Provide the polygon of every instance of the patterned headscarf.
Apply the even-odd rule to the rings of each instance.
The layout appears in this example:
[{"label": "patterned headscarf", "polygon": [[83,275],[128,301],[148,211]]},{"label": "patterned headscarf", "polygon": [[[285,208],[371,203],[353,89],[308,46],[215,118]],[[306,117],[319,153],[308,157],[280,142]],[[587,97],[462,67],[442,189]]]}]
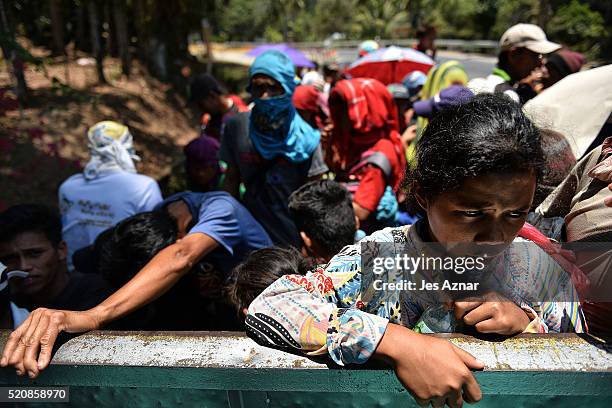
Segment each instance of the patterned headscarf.
[{"label": "patterned headscarf", "polygon": [[136,169],[134,164],[134,160],[140,161],[140,157],[135,154],[133,147],[133,139],[131,134],[126,126],[116,122],[110,121],[102,121],[89,128],[87,133],[89,150],[92,157],[85,167],[83,172],[84,176],[87,180],[92,180],[98,177],[101,172],[111,170],[119,170],[136,173]]}]

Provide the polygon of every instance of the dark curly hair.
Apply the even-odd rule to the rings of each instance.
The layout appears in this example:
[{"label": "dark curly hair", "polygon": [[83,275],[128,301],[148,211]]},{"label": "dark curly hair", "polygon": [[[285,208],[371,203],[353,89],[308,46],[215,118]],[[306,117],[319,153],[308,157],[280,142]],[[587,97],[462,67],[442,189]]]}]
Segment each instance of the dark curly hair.
[{"label": "dark curly hair", "polygon": [[479,94],[465,104],[454,106],[442,111],[430,121],[417,146],[416,162],[407,168],[404,184],[409,198],[409,205],[412,211],[423,213],[414,196],[414,190],[417,184],[424,198],[433,199],[441,193],[458,188],[465,179],[489,173],[511,173],[531,170],[535,172],[538,181],[542,178],[544,165],[540,131],[524,114],[519,105],[506,96],[491,94]]}]

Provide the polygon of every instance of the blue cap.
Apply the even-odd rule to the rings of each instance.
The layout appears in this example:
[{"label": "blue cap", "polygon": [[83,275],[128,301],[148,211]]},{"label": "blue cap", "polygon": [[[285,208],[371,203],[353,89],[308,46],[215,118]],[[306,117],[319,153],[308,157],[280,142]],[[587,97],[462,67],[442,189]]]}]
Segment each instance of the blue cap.
[{"label": "blue cap", "polygon": [[407,89],[410,96],[411,97],[415,96],[423,85],[426,83],[427,77],[423,72],[419,71],[414,71],[402,78],[402,83]]}]

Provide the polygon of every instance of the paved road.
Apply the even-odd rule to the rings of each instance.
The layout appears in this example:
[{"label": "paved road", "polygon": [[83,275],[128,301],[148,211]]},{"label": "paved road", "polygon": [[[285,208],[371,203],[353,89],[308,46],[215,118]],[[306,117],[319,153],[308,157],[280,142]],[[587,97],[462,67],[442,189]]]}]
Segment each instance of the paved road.
[{"label": "paved road", "polygon": [[[489,74],[495,65],[496,61],[496,57],[486,56],[479,54],[469,54],[460,52],[439,50],[437,55],[436,62],[441,63],[450,60],[456,60],[462,63],[465,67],[468,74],[469,78],[483,77]],[[338,49],[337,54],[338,60],[342,63],[350,63],[357,59],[357,49]]]},{"label": "paved road", "polygon": [[483,77],[490,74],[497,61],[496,57],[485,56],[477,54],[467,54],[458,52],[444,51],[439,51],[436,60],[440,63],[450,60],[457,60],[463,64],[470,79],[478,77]]},{"label": "paved road", "polygon": [[[481,77],[488,75],[496,63],[496,58],[479,54],[469,54],[460,52],[439,50],[437,57],[437,62],[440,63],[452,59],[457,60],[464,65],[470,78]],[[253,57],[247,56],[245,49],[226,49],[222,50],[216,50],[214,55],[216,59],[224,62],[248,66],[253,62]],[[356,60],[358,56],[356,48],[338,48],[335,57],[340,64],[349,64]],[[193,49],[192,53],[198,53],[198,50]]]}]

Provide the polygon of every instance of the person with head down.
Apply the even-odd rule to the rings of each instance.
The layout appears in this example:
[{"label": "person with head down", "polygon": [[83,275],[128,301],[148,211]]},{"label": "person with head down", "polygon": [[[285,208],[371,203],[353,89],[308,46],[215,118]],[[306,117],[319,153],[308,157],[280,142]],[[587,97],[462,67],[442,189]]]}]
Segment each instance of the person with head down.
[{"label": "person with head down", "polygon": [[135,161],[140,161],[140,157],[136,154],[133,144],[133,137],[127,126],[113,121],[102,121],[89,128],[87,132],[87,136],[90,159],[82,173],[74,174],[61,184],[58,192],[62,226],[62,236],[67,246],[67,262],[69,270],[73,270],[73,254],[78,250],[92,244],[99,234],[124,219],[139,212],[152,210],[162,199],[161,192],[156,180],[137,172]]}]

